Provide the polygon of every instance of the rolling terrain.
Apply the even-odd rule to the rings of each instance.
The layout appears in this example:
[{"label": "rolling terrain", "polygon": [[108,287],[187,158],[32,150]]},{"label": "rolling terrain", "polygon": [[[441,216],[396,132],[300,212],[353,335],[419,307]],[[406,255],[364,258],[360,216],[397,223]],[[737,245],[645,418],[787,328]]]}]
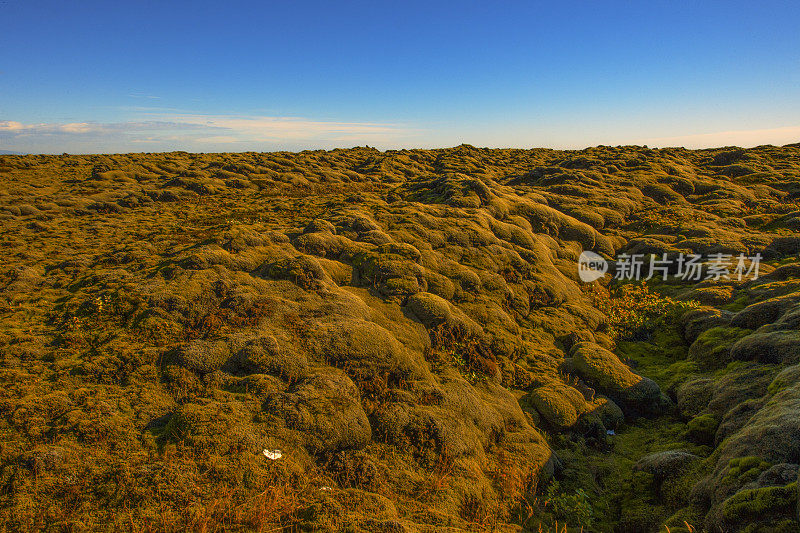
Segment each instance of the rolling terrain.
[{"label": "rolling terrain", "polygon": [[[4,530],[35,531],[520,531],[655,531],[764,532],[798,531],[798,465],[800,461],[800,145],[698,150],[602,146],[579,151],[482,149],[464,145],[450,149],[382,151],[370,148],[279,153],[60,155],[0,155],[0,436],[0,523]],[[623,253],[674,260],[683,255],[760,258],[758,275],[615,281],[613,271],[591,284],[580,281],[577,264],[583,250],[611,260]]]}]

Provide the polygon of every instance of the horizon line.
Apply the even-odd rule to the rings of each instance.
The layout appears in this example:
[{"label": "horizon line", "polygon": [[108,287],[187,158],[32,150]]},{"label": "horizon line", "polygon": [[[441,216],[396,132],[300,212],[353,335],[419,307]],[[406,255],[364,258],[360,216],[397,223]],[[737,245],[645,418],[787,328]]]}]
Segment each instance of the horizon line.
[{"label": "horizon line", "polygon": [[768,147],[777,148],[785,148],[800,147],[800,139],[796,142],[779,145],[767,143],[750,146],[730,145],[722,145],[693,148],[677,145],[652,146],[645,144],[599,144],[586,146],[582,148],[560,148],[541,146],[522,147],[516,146],[479,146],[466,143],[437,147],[387,148],[383,149],[368,145],[355,145],[347,147],[321,148],[310,148],[291,150],[239,150],[217,151],[195,151],[179,149],[167,150],[115,152],[22,152],[14,150],[5,151],[0,148],[0,156],[36,156],[40,155],[57,156],[81,156],[157,154],[184,153],[201,155],[263,153],[298,153],[323,151],[327,152],[339,150],[369,149],[384,153],[391,152],[449,150],[464,146],[484,150],[522,150],[526,151],[539,150],[545,150],[557,152],[578,152],[601,148],[634,148],[656,150],[710,151],[725,149],[738,149],[749,150]]}]

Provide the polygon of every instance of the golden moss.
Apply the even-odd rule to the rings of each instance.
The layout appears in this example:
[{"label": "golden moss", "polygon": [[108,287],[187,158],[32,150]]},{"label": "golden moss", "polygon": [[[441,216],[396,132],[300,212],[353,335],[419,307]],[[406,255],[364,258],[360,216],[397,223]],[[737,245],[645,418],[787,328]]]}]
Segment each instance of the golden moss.
[{"label": "golden moss", "polygon": [[[264,530],[285,528],[343,530],[506,529],[506,522],[523,522],[537,482],[542,485],[555,472],[581,471],[582,486],[563,486],[549,495],[563,513],[575,509],[603,528],[633,528],[686,508],[689,518],[715,524],[722,504],[741,486],[720,483],[731,458],[753,455],[775,462],[796,461],[796,394],[790,378],[771,363],[793,363],[797,274],[789,265],[800,249],[796,235],[798,147],[762,147],[745,151],[598,147],[579,152],[481,149],[465,145],[453,149],[381,151],[369,148],[291,153],[0,156],[3,284],[0,300],[0,344],[3,366],[0,522],[9,530],[223,529]],[[763,253],[765,280],[713,284],[685,282],[631,286],[609,295],[604,279],[588,287],[577,278],[576,258],[587,248],[610,257],[617,253]],[[729,307],[687,322],[684,339],[691,341],[712,327],[766,328],[741,340],[731,352],[749,364],[714,374],[684,359],[681,337],[665,339],[661,327],[691,305],[679,300],[692,294],[710,305]],[[668,445],[705,456],[717,445],[706,479],[685,478],[688,496],[659,503],[647,473],[609,478],[610,470],[630,473],[631,462]],[[653,377],[697,419],[691,424],[659,418],[647,439],[646,422],[627,417],[636,445],[626,441],[623,415],[660,415],[668,405]],[[708,406],[688,406],[683,380],[710,379]],[[558,462],[536,424],[547,428],[551,444],[569,440],[581,450]],[[622,487],[611,496],[593,488],[589,462],[597,475]],[[729,339],[707,334],[697,348],[715,354]],[[712,444],[708,413],[722,421]],[[622,440],[621,453],[608,466],[609,450]],[[285,452],[279,461],[262,455],[266,448]],[[707,445],[684,442],[688,429]]]}]

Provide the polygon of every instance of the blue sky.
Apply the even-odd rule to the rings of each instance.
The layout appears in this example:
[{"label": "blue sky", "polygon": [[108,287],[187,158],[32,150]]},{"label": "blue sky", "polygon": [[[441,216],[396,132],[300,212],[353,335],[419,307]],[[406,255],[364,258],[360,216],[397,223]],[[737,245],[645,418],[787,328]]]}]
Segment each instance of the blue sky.
[{"label": "blue sky", "polygon": [[598,144],[700,147],[800,143],[800,2],[656,2],[434,2],[235,2],[125,2],[0,0],[0,150],[54,153],[80,153],[177,150],[198,151],[289,150],[367,145],[383,148],[452,146],[467,143],[479,146],[580,148]]}]

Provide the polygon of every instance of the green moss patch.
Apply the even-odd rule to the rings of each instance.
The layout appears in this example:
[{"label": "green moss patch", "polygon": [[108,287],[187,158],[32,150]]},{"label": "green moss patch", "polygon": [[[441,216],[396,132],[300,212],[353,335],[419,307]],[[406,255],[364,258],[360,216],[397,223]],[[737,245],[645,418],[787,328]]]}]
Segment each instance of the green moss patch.
[{"label": "green moss patch", "polygon": [[732,327],[714,327],[702,333],[694,342],[689,349],[688,356],[691,360],[695,361],[708,368],[718,368],[730,362],[730,352],[733,345],[741,339],[752,333],[752,330]]},{"label": "green moss patch", "polygon": [[793,514],[796,507],[798,495],[796,482],[782,487],[770,487],[742,490],[725,501],[722,508],[723,515],[726,520],[739,523],[754,519],[762,518],[766,516],[773,517],[780,514]]}]

